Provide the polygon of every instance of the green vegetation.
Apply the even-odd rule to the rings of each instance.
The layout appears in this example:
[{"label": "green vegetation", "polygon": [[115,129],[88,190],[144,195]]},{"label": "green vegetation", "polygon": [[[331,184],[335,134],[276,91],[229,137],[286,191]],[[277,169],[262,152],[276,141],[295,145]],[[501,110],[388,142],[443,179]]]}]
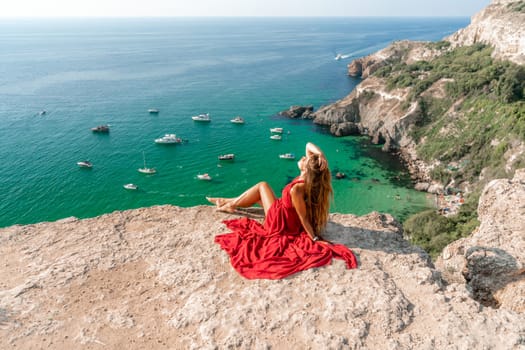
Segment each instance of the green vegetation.
[{"label": "green vegetation", "polygon": [[408,65],[401,62],[380,68],[374,75],[387,78],[387,85],[389,89],[413,87],[411,99],[418,97],[424,91],[438,80],[445,79],[449,81],[446,86],[448,97],[454,99],[466,96],[481,96],[496,98],[500,101],[507,103],[522,100],[525,95],[525,67],[505,61],[493,60],[491,56],[493,48],[480,44],[458,48],[449,51],[430,62],[426,61],[421,61]]},{"label": "green vegetation", "polygon": [[[427,124],[414,132],[414,136],[419,137],[425,136],[427,141],[419,145],[418,153],[425,161],[438,160],[443,164],[453,162],[462,161],[462,166],[455,172],[449,172],[448,180],[453,178],[457,181],[466,181],[475,182],[475,178],[479,176],[482,169],[486,168],[496,176],[508,176],[503,172],[505,160],[504,153],[508,150],[511,140],[518,139],[525,140],[525,103],[521,101],[510,104],[502,104],[501,102],[479,97],[466,98],[456,112],[467,116],[453,121],[442,118]],[[444,177],[443,171],[434,170],[440,175],[436,177],[445,184],[448,182]],[[427,118],[432,120],[432,115]]]},{"label": "green vegetation", "polygon": [[407,219],[403,224],[405,235],[408,236],[412,243],[420,246],[428,252],[433,260],[440,254],[444,247],[453,241],[466,236],[472,232],[479,224],[476,214],[477,203],[479,199],[479,192],[471,195],[461,207],[458,214],[450,217],[446,217],[439,214],[434,210],[425,211],[414,215]]},{"label": "green vegetation", "polygon": [[525,12],[525,1],[520,1],[516,2],[510,3],[507,5],[510,10],[516,12]]},{"label": "green vegetation", "polygon": [[375,95],[375,92],[370,90],[366,90],[361,93],[361,97],[363,100],[363,101],[367,102],[372,99]]},{"label": "green vegetation", "polygon": [[427,44],[427,47],[430,49],[442,50],[450,47],[451,45],[452,44],[448,41],[442,40],[443,41],[432,42]]},{"label": "green vegetation", "polygon": [[[411,130],[411,136],[416,142],[418,155],[429,163],[439,163],[431,172],[432,178],[444,184],[468,182],[475,193],[468,196],[459,213],[453,217],[443,217],[433,211],[420,213],[404,221],[405,230],[414,243],[421,245],[434,257],[447,244],[470,233],[477,226],[476,209],[480,189],[491,179],[513,176],[513,171],[505,171],[506,158],[505,154],[517,142],[525,142],[525,67],[506,61],[494,60],[491,56],[493,48],[480,44],[452,49],[444,42],[428,44],[430,49],[443,49],[443,54],[431,61],[420,61],[409,65],[399,60],[378,70],[375,75],[385,79],[388,89],[410,88],[409,96],[402,107],[407,109],[412,103],[417,102],[421,112]],[[525,1],[511,4],[522,11],[525,7]],[[525,158],[522,154],[516,166],[525,165]],[[441,93],[425,93],[430,88]]]}]

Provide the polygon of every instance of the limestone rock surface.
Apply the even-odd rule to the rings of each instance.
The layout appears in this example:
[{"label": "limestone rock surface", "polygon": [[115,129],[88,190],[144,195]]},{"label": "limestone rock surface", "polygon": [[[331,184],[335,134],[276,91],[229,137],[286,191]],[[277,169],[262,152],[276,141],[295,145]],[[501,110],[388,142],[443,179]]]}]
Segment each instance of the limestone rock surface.
[{"label": "limestone rock surface", "polygon": [[483,43],[488,44],[494,47],[493,56],[500,59],[507,59],[518,64],[525,64],[525,6],[522,0],[493,0],[491,4],[481,11],[472,17],[470,25],[446,38],[449,41],[456,46],[471,45],[477,43]]},{"label": "limestone rock surface", "polygon": [[472,294],[474,298],[485,304],[525,313],[525,169],[519,169],[512,180],[504,179],[493,180],[486,186],[481,196],[478,207],[478,215],[480,222],[479,228],[469,236],[452,243],[445,248],[435,265],[442,271],[445,278],[454,282],[467,283],[467,287]]},{"label": "limestone rock surface", "polygon": [[[113,213],[94,218],[80,220],[72,218],[54,222],[0,229],[0,349],[50,348],[55,349],[423,349],[523,349],[525,345],[525,314],[509,309],[486,307],[471,298],[464,284],[451,284],[445,287],[426,254],[403,239],[399,226],[391,216],[375,213],[361,217],[333,214],[325,235],[331,240],[345,244],[356,252],[360,265],[358,269],[347,271],[342,261],[334,261],[332,265],[302,272],[282,280],[245,280],[233,270],[225,253],[213,242],[214,236],[227,230],[221,221],[235,216],[218,212],[207,206],[188,208],[158,206]],[[247,215],[262,219],[259,211],[249,211]]]},{"label": "limestone rock surface", "polygon": [[[384,79],[373,76],[362,81],[349,95],[334,103],[320,108],[314,113],[314,123],[321,125],[329,126],[331,133],[337,136],[351,135],[357,130],[362,134],[371,136],[371,142],[383,144],[384,151],[398,151],[400,155],[405,161],[411,173],[421,182],[430,182],[428,165],[419,158],[416,151],[416,144],[410,135],[411,128],[421,115],[420,107],[417,102],[412,103],[408,108],[404,105],[411,88],[398,88],[389,90]],[[348,124],[354,128],[349,129]]]}]

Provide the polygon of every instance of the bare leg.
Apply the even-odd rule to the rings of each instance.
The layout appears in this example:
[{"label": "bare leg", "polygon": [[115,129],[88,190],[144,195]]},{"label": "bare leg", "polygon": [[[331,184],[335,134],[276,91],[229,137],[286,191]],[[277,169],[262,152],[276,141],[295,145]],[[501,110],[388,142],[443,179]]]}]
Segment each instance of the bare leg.
[{"label": "bare leg", "polygon": [[276,199],[276,197],[271,187],[265,182],[259,182],[244,192],[239,196],[235,198],[208,198],[209,201],[216,204],[219,210],[222,210],[232,212],[238,207],[249,207],[255,204],[259,204],[263,207],[265,214]]},{"label": "bare leg", "polygon": [[220,207],[236,199],[237,198],[231,198],[213,197],[206,197],[206,198],[210,203],[214,204],[219,207]]}]

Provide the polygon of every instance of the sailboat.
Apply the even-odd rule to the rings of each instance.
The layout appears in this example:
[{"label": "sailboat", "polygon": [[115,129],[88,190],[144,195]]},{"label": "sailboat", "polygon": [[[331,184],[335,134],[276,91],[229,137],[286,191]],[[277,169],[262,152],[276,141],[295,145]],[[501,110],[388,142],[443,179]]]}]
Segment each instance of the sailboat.
[{"label": "sailboat", "polygon": [[138,170],[140,173],[149,174],[154,174],[156,173],[156,169],[154,168],[149,168],[146,166],[145,155],[144,150],[143,153],[143,158],[144,166],[143,168],[139,168]]}]

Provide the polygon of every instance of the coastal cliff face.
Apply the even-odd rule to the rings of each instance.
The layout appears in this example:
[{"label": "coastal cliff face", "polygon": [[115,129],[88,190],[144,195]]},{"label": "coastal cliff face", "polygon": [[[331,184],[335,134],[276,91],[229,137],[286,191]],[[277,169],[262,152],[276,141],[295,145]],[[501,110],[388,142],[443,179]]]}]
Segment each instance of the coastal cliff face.
[{"label": "coastal cliff face", "polygon": [[525,1],[519,0],[494,0],[490,5],[476,15],[472,17],[471,24],[467,27],[444,39],[456,46],[460,46],[471,45],[477,43],[483,43],[491,45],[495,48],[493,55],[496,58],[509,60],[518,64],[525,64],[525,30],[523,26],[525,22]]},{"label": "coastal cliff face", "polygon": [[[416,144],[409,134],[411,128],[421,116],[421,110],[417,102],[411,103],[407,109],[406,102],[411,92],[411,88],[403,88],[389,89],[385,79],[371,75],[379,69],[395,61],[400,61],[409,64],[422,60],[429,60],[442,54],[443,50],[433,49],[423,42],[399,41],[376,53],[353,61],[349,66],[349,75],[360,75],[365,79],[346,97],[330,105],[324,106],[314,113],[314,123],[329,126],[332,133],[336,136],[351,135],[347,130],[358,130],[360,134],[371,136],[373,143],[382,143],[385,151],[399,151],[401,156],[406,162],[413,177],[420,183],[417,187],[436,192],[443,190],[441,185],[431,181],[429,174],[431,167],[419,158],[416,151]],[[428,89],[433,93],[442,94],[441,81]]]},{"label": "coastal cliff face", "polygon": [[394,61],[402,61],[410,64],[422,60],[430,60],[440,55],[442,51],[428,47],[425,42],[419,42],[404,40],[393,43],[387,47],[373,54],[353,60],[348,66],[348,74],[352,76],[360,76],[364,79],[368,78],[368,77],[380,68]]},{"label": "coastal cliff face", "polygon": [[[361,217],[333,214],[326,233],[328,239],[345,244],[355,252],[360,265],[358,269],[348,271],[340,260],[329,266],[304,271],[282,280],[246,280],[239,276],[230,265],[228,257],[213,241],[214,236],[227,230],[220,221],[234,217],[205,206],[184,209],[171,206],[158,206],[114,213],[83,220],[72,218],[59,221],[25,226],[13,226],[0,230],[0,253],[3,258],[0,273],[0,348],[107,349],[181,348],[188,349],[449,349],[520,349],[525,347],[525,314],[513,306],[524,294],[505,295],[509,300],[498,309],[484,306],[472,298],[468,285],[461,281],[444,284],[426,253],[404,240],[398,224],[388,215],[373,213]],[[524,197],[506,197],[519,184],[512,182],[508,191],[496,191],[501,198],[523,208]],[[487,221],[500,222],[499,213],[493,205],[481,208]],[[522,254],[524,235],[517,235],[512,243]],[[261,211],[247,210],[246,215],[262,220]],[[493,250],[504,249],[493,242]],[[521,264],[523,255],[516,255]]]},{"label": "coastal cliff face", "polygon": [[[460,96],[453,100],[447,94],[446,87],[455,80],[445,77],[437,80],[426,86],[418,85],[418,81],[424,81],[431,73],[426,69],[424,62],[431,62],[449,53],[457,46],[479,43],[494,45],[493,56],[523,64],[525,55],[525,1],[496,1],[474,17],[471,25],[446,38],[450,43],[444,42],[436,43],[403,41],[395,42],[386,48],[368,56],[354,60],[348,67],[348,74],[365,78],[348,96],[330,105],[324,106],[313,113],[313,121],[318,124],[328,126],[334,136],[343,136],[358,133],[370,136],[373,143],[383,144],[383,150],[398,152],[405,161],[417,183],[416,188],[433,193],[443,192],[445,184],[439,179],[432,181],[431,174],[432,170],[450,166],[457,169],[457,164],[442,164],[439,159],[425,160],[417,153],[417,147],[426,142],[425,138],[415,139],[413,133],[416,124],[429,117],[423,100],[446,100],[451,106],[441,112],[443,124],[440,131],[443,137],[453,137],[460,138],[460,132],[453,123],[467,124],[468,114],[472,113],[473,107],[463,107],[464,98]],[[413,79],[410,84],[392,86],[390,73],[374,74],[379,70],[394,67],[414,66],[413,70],[398,78]],[[509,163],[522,159],[524,144],[519,140],[510,140],[508,150],[505,156]],[[471,184],[467,181],[463,183],[452,183],[448,185],[468,192]],[[487,94],[495,90],[495,86],[487,83],[484,88]],[[452,162],[468,162],[468,159],[453,159]],[[513,163],[505,167],[512,174]],[[495,146],[502,141],[497,139],[492,141]],[[520,73],[515,76],[518,82],[522,79]]]},{"label": "coastal cliff face", "polygon": [[[405,159],[411,173],[419,182],[427,184],[425,190],[430,187],[429,166],[418,157],[416,150],[416,143],[410,136],[410,129],[421,116],[420,107],[417,102],[409,104],[408,109],[405,105],[408,96],[411,92],[411,88],[388,89],[384,79],[373,76],[364,80],[353,90],[351,94],[333,104],[322,107],[314,113],[314,123],[329,126],[333,135],[340,136],[352,134],[344,131],[349,129],[358,130],[360,134],[369,135],[374,143],[382,143],[385,151],[399,151],[401,156]],[[406,52],[404,59],[414,59],[410,54],[412,49],[421,52],[421,48],[424,44],[411,45],[405,46],[405,42],[392,44],[392,47],[402,46],[412,48]],[[372,70],[380,68],[381,64],[374,58],[367,57],[366,61],[375,62],[372,66],[363,65],[365,74],[369,74]],[[432,193],[440,189],[439,185],[434,185]],[[397,55],[398,50],[394,49],[387,52]],[[379,55],[387,61],[391,56],[385,57],[383,54]]]}]

